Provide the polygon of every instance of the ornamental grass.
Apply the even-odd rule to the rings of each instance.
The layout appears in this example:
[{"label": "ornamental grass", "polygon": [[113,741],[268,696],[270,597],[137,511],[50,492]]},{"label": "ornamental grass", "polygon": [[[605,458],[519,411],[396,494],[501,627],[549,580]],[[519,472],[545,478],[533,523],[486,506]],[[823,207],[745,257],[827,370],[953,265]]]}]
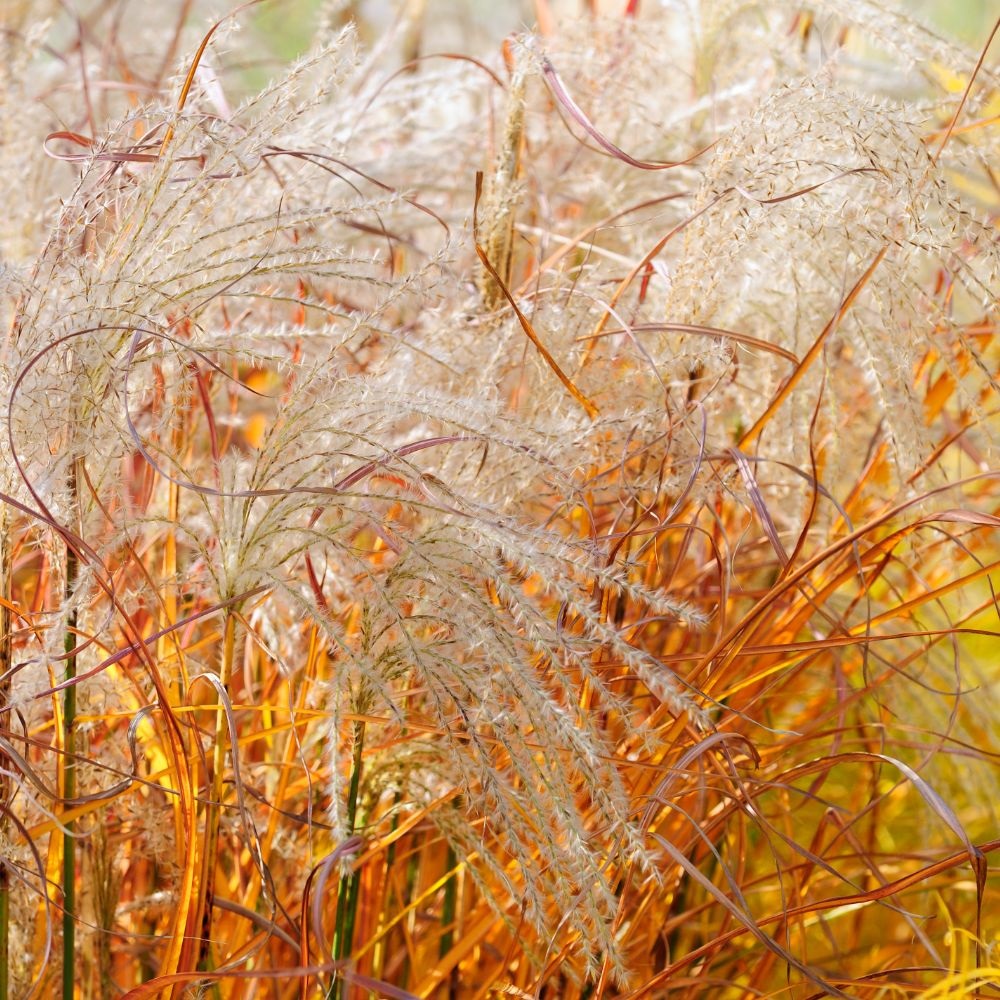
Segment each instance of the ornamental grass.
[{"label": "ornamental grass", "polygon": [[525,7],[526,31],[459,49],[434,49],[435,4],[400,2],[378,23],[369,4],[329,3],[310,13],[308,50],[278,62],[260,25],[280,26],[282,5],[7,2],[0,40],[0,307],[4,331],[0,381],[0,998],[151,998],[648,1000],[993,997],[1000,981],[998,643],[1000,120],[997,25],[966,49],[885,0],[685,0]]}]

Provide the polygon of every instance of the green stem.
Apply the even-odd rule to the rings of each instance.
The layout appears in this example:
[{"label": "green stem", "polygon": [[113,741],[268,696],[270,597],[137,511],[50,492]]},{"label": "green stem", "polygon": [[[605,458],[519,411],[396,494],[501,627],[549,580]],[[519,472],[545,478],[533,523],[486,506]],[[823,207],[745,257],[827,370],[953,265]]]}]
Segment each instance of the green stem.
[{"label": "green stem", "polygon": [[396,791],[392,816],[390,842],[386,852],[386,858],[384,868],[385,889],[383,895],[383,901],[379,911],[378,924],[375,935],[376,943],[373,948],[372,966],[374,977],[380,980],[383,976],[383,970],[386,953],[385,929],[388,918],[387,914],[393,897],[392,876],[396,858],[397,842],[394,836],[399,826],[399,807],[402,800],[402,792]]},{"label": "green stem", "polygon": [[[410,906],[417,891],[418,882],[420,871],[420,854],[423,852],[413,851],[407,862],[405,884],[405,896],[401,903],[404,909],[410,911]],[[411,972],[410,952],[408,948],[404,955],[399,981],[401,988],[406,989],[408,985]]]},{"label": "green stem", "polygon": [[[333,956],[335,961],[341,961],[348,957],[353,937],[359,894],[359,873],[353,872],[340,878],[333,945]],[[353,835],[356,825],[366,724],[362,721],[355,723],[351,781],[349,787],[347,807],[347,837]],[[329,1000],[343,1000],[344,979],[336,974],[327,996]]]},{"label": "green stem", "polygon": [[[10,873],[4,860],[0,858],[0,1000],[8,1000],[9,996],[10,877]],[[0,528],[0,584],[2,596],[9,602],[11,593],[11,557],[7,518],[5,511]],[[0,676],[7,677],[11,662],[12,622],[7,602],[0,605]],[[0,731],[9,731],[10,679],[0,682]],[[5,835],[7,827],[6,813],[12,793],[11,780],[3,774],[0,778],[0,808],[4,809],[0,822],[0,835]],[[2,760],[5,770],[10,770],[10,762],[4,756]]]},{"label": "green stem", "polygon": [[[199,959],[199,967],[206,971],[210,968],[215,875],[220,829],[228,730],[224,706],[220,705],[216,717],[209,798],[206,808],[204,851],[202,870],[202,942]],[[220,660],[219,681],[228,696],[235,656],[236,613],[231,609],[226,613],[222,654]]]},{"label": "green stem", "polygon": [[453,847],[449,845],[446,858],[446,870],[452,872],[451,877],[445,883],[441,918],[442,932],[439,944],[439,957],[443,958],[452,949],[454,937],[454,923],[456,915],[457,893],[457,879],[454,873],[457,863],[457,856]]},{"label": "green stem", "polygon": [[[74,831],[75,824],[71,821],[65,821],[66,832],[62,837],[63,943],[62,994],[63,1000],[73,1000],[75,992],[75,961],[76,859]],[[65,688],[63,707],[63,754],[62,758],[63,796],[67,801],[76,797],[77,790],[75,759],[76,750],[75,729],[76,705],[76,685],[71,683]],[[66,600],[73,601],[72,591],[78,574],[78,560],[74,550],[68,546],[66,557]],[[77,611],[71,606],[67,616],[67,624],[64,642],[65,653],[71,654],[76,645]],[[66,660],[65,681],[73,681],[76,677],[76,655],[68,655]],[[71,478],[71,486],[75,486],[75,473]]]}]

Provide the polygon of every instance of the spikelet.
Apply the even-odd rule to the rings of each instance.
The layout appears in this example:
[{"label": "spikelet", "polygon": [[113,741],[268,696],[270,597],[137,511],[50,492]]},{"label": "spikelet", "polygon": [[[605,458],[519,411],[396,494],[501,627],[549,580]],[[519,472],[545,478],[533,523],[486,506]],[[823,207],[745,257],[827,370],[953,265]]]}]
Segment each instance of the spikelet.
[{"label": "spikelet", "polygon": [[[524,125],[526,79],[525,56],[522,52],[516,59],[508,88],[506,114],[496,156],[485,187],[483,201],[478,214],[480,230],[476,237],[490,263],[506,287],[510,287],[513,262],[514,228],[518,205]],[[477,282],[485,307],[491,311],[502,305],[506,297],[495,279],[483,265],[479,272]]]}]

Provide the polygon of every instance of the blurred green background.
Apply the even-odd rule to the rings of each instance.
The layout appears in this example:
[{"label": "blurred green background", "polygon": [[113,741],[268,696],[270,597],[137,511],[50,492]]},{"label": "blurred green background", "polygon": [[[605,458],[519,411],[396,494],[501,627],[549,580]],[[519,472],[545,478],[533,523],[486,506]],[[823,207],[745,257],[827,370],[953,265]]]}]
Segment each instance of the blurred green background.
[{"label": "blurred green background", "polygon": [[[974,46],[981,47],[987,38],[994,22],[1000,14],[1000,0],[910,0],[905,4],[928,22]],[[1000,60],[996,41],[991,52],[995,62]]]},{"label": "blurred green background", "polygon": [[[467,51],[498,42],[509,33],[531,27],[535,21],[535,0],[362,0],[340,4],[348,16],[356,16],[367,41],[372,42],[391,23],[402,7],[422,13],[435,36],[429,40],[435,50],[450,48]],[[275,0],[259,7],[253,16],[254,30],[277,57],[283,60],[294,57],[308,47],[317,16],[324,5],[323,0]],[[977,48],[981,47],[1000,12],[1000,0],[901,0],[901,5],[910,9],[920,18],[940,31]],[[589,7],[587,0],[549,0],[549,6],[561,17],[576,17]],[[626,0],[597,0],[600,9],[611,14],[624,8]],[[991,61],[1000,64],[1000,41],[992,46]],[[662,0],[644,0],[651,6],[657,6]],[[710,5],[712,0],[701,0]]]}]

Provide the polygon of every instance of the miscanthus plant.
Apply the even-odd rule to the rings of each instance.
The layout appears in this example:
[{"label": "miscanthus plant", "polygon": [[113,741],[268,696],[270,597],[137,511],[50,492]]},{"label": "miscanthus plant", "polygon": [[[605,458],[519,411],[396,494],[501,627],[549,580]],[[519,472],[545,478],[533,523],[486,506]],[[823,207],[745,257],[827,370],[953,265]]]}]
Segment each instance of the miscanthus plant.
[{"label": "miscanthus plant", "polygon": [[0,228],[0,290],[4,308],[0,643],[0,997],[433,997],[984,996],[996,980],[996,772],[997,364],[999,82],[989,47],[967,52],[881,2],[678,2],[563,18],[539,0],[536,31],[509,37],[497,51],[433,54],[424,5],[401,4],[396,25],[364,47],[351,4],[331,4],[317,16],[314,47],[257,91],[252,9],[97,7],[70,20],[60,6],[12,4],[0,43],[0,171],[8,197]]}]

